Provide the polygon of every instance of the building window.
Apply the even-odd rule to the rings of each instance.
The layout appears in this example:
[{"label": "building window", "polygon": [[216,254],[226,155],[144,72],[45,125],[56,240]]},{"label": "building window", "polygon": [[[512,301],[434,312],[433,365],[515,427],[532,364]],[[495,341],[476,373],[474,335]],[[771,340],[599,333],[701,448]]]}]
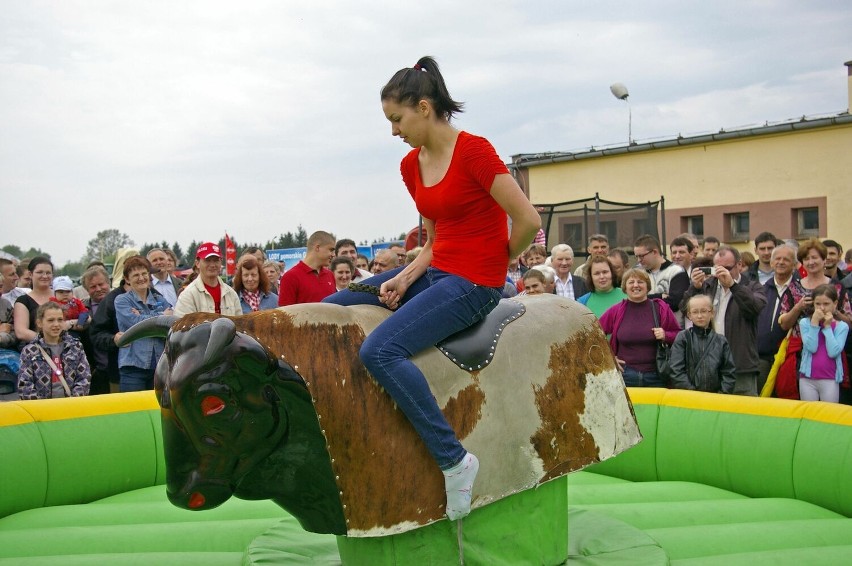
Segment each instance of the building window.
[{"label": "building window", "polygon": [[562,231],[560,243],[567,243],[573,248],[577,248],[584,247],[583,230],[583,223],[569,223],[567,222],[562,224]]},{"label": "building window", "polygon": [[797,228],[797,237],[802,238],[817,237],[819,234],[819,211],[817,207],[810,208],[794,209],[795,217],[795,224]]},{"label": "building window", "polygon": [[700,241],[704,236],[704,223],[703,214],[698,216],[692,216],[682,217],[682,225],[683,231],[695,235]]},{"label": "building window", "polygon": [[617,221],[600,221],[600,227],[601,233],[607,237],[609,241],[611,246],[616,242],[617,238]]},{"label": "building window", "polygon": [[[654,229],[654,224],[648,218],[633,218],[633,241],[634,241],[643,235],[648,234],[656,236],[656,232]],[[632,248],[632,241],[631,246]]]},{"label": "building window", "polygon": [[733,242],[740,241],[747,241],[750,239],[749,234],[750,230],[749,221],[749,212],[743,212],[741,213],[734,213],[725,215],[728,232],[726,239]]}]

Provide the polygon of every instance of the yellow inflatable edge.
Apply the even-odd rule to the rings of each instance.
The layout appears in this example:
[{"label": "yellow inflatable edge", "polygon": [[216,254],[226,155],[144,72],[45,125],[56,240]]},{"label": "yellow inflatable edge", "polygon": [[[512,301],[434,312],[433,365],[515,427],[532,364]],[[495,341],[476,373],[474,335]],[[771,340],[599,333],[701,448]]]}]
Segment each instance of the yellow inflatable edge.
[{"label": "yellow inflatable edge", "polygon": [[793,401],[781,399],[715,394],[698,394],[692,391],[654,388],[628,388],[630,399],[636,405],[655,405],[701,410],[783,418],[803,419],[831,424],[852,426],[852,415],[847,406],[834,403]]},{"label": "yellow inflatable edge", "polygon": [[[769,398],[761,398],[726,395],[696,394],[690,391],[653,388],[627,388],[631,401],[638,405],[657,405],[681,408],[783,418],[805,419],[825,423],[852,426],[852,413],[843,405],[831,403],[793,401]],[[9,426],[34,422],[43,422],[158,409],[158,404],[153,391],[125,393],[66,399],[30,401],[15,401],[0,403],[0,426]]]},{"label": "yellow inflatable edge", "polygon": [[35,422],[53,421],[150,410],[159,408],[155,395],[153,391],[142,391],[144,392],[122,393],[73,398],[26,401],[13,401],[0,403],[0,426],[10,426]]}]

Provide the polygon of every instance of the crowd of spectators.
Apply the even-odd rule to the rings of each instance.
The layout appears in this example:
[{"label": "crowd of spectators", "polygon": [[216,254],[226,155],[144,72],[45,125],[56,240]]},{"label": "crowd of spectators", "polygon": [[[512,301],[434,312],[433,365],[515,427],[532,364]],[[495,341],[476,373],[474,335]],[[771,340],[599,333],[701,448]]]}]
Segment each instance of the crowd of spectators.
[{"label": "crowd of spectators", "polygon": [[[834,240],[782,241],[766,231],[755,238],[753,255],[708,236],[701,242],[691,234],[680,234],[666,247],[650,234],[639,237],[631,250],[610,248],[607,236],[594,233],[585,244],[586,261],[577,261],[570,243],[557,243],[548,251],[541,237],[508,265],[503,296],[555,294],[583,304],[598,317],[627,386],[662,386],[759,396],[774,367],[778,379],[792,379],[803,398],[850,403],[847,334],[852,315],[848,294],[852,286],[852,257]],[[420,250],[394,246],[378,251],[372,260],[358,253],[355,242],[320,231],[309,236],[305,258],[287,271],[257,248],[249,248],[238,260],[232,281],[222,277],[223,256],[217,244],[210,242],[198,246],[191,272],[184,280],[176,275],[176,259],[169,249],[154,248],[145,255],[123,256],[112,277],[99,261],[89,265],[75,288],[69,277],[53,276],[54,265],[44,256],[17,262],[0,258],[0,369],[22,398],[70,396],[151,389],[155,367],[164,345],[162,339],[144,338],[120,349],[116,342],[133,324],[153,316],[207,312],[235,316],[298,303],[315,302],[374,275],[410,264]],[[671,346],[671,379],[658,376],[655,355],[660,341]],[[782,341],[786,343],[787,359],[775,360]]]},{"label": "crowd of spectators", "polygon": [[[575,263],[573,249],[563,242],[552,247],[549,256],[542,244],[532,244],[507,270],[507,280],[520,294],[535,295],[549,292],[572,298],[587,306],[598,318],[628,386],[661,386],[746,395],[774,394],[765,386],[768,378],[793,386],[778,396],[852,404],[847,357],[852,345],[846,339],[852,318],[849,295],[852,284],[852,255],[834,240],[782,241],[766,231],[755,237],[753,252],[732,247],[709,235],[701,243],[693,234],[680,234],[669,243],[671,259],[665,258],[665,246],[650,234],[639,237],[630,251],[635,259],[632,269],[626,250],[610,248],[606,235],[593,234],[586,244],[587,259],[573,269],[573,278],[566,277],[566,268]],[[670,347],[669,376],[660,377],[656,357],[659,341]],[[551,264],[558,274],[556,289],[548,289],[547,276],[528,275]],[[576,295],[576,278],[583,278],[586,294]]]},{"label": "crowd of spectators", "polygon": [[0,400],[18,397],[26,399],[59,397],[152,389],[155,368],[165,345],[162,338],[142,338],[120,349],[117,344],[124,332],[143,319],[163,315],[182,316],[196,311],[235,316],[302,302],[318,302],[330,294],[380,272],[397,268],[413,260],[418,251],[392,245],[371,260],[359,253],[352,239],[336,240],[328,232],[316,232],[308,238],[306,257],[293,268],[282,273],[282,264],[267,259],[262,249],[250,248],[238,259],[233,279],[223,277],[223,255],[219,246],[211,241],[198,246],[191,272],[185,279],[178,277],[176,255],[164,247],[151,249],[144,257],[133,251],[118,256],[111,276],[102,262],[89,263],[76,288],[68,276],[54,276],[54,266],[48,257],[34,257],[17,262],[0,258]]}]

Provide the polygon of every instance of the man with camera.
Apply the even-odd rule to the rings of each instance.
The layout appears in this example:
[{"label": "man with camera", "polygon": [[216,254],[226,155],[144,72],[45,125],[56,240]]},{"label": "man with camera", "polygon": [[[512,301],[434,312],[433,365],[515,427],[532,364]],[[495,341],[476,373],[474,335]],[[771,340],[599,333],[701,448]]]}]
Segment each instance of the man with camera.
[{"label": "man with camera", "polygon": [[741,273],[740,252],[732,247],[723,244],[714,255],[712,268],[694,268],[690,276],[692,284],[685,294],[685,298],[700,294],[710,295],[715,310],[714,327],[716,332],[725,336],[729,341],[736,369],[736,382],[733,394],[758,396],[757,383],[759,360],[757,342],[757,331],[760,314],[766,304],[765,288],[758,282]]}]

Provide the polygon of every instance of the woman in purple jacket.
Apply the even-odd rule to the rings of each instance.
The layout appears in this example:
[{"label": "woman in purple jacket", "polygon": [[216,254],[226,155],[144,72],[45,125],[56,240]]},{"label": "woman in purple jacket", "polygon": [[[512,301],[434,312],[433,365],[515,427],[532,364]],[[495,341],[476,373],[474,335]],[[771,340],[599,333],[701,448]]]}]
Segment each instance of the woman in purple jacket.
[{"label": "woman in purple jacket", "polygon": [[610,338],[610,346],[623,375],[626,386],[641,387],[666,387],[657,372],[656,363],[657,340],[662,340],[671,345],[681,329],[672,311],[663,300],[648,298],[651,282],[649,275],[642,269],[634,268],[625,272],[622,279],[622,289],[628,297],[604,312],[599,321],[602,328]]}]

